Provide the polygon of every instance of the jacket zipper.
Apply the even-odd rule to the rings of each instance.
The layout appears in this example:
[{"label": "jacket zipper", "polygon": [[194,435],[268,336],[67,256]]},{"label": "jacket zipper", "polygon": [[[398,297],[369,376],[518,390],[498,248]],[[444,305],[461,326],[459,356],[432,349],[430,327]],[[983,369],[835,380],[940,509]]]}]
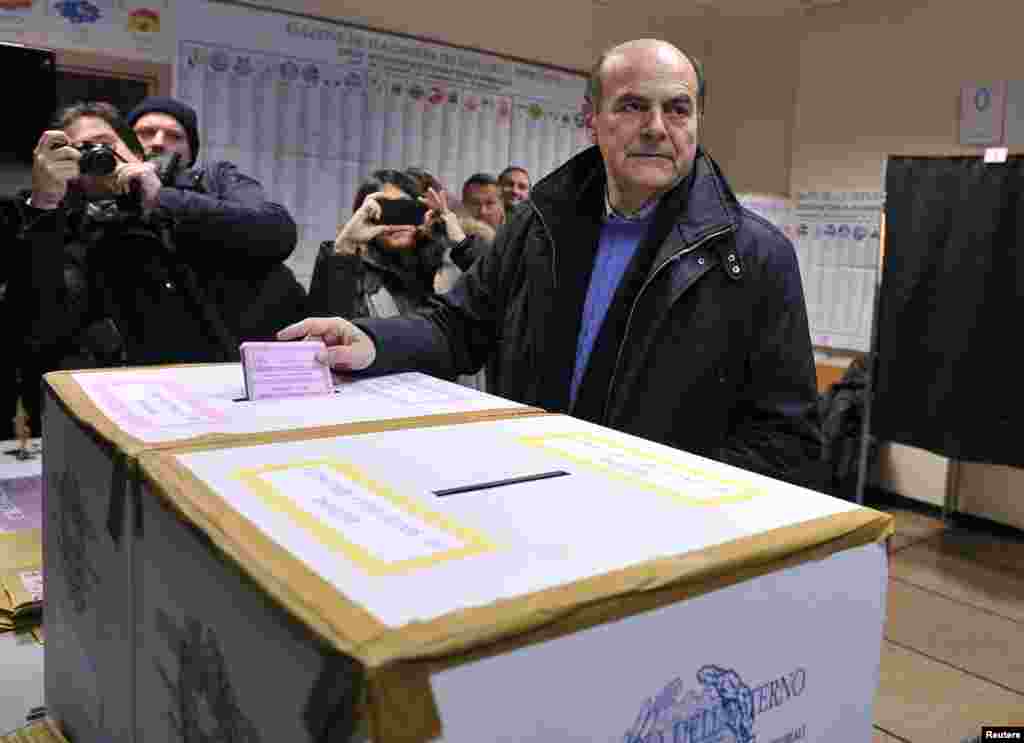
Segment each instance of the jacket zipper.
[{"label": "jacket zipper", "polygon": [[612,376],[608,386],[605,403],[601,419],[603,425],[607,425],[607,418],[612,396],[624,351],[629,335],[635,311],[646,289],[665,267],[697,249],[712,240],[733,231],[734,228],[730,226],[709,234],[702,238],[692,245],[674,254],[661,263],[648,277],[641,287],[631,306],[626,326],[617,354]]}]

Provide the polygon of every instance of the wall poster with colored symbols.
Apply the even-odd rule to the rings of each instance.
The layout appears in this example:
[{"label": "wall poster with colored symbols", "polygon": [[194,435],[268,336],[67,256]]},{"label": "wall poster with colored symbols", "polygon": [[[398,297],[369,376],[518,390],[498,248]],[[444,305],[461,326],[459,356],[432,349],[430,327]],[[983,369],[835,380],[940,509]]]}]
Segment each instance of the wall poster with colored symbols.
[{"label": "wall poster with colored symbols", "polygon": [[329,22],[207,2],[191,2],[178,7],[180,33],[173,91],[198,111],[205,158],[228,160],[262,183],[270,198],[287,206],[300,228],[300,244],[290,262],[299,280],[308,284],[320,242],[334,239],[340,226],[349,218],[359,182],[375,169],[421,167],[437,176],[451,195],[459,196],[462,183],[476,171],[496,175],[510,163],[527,168],[534,183],[590,144],[582,112],[585,76]]}]

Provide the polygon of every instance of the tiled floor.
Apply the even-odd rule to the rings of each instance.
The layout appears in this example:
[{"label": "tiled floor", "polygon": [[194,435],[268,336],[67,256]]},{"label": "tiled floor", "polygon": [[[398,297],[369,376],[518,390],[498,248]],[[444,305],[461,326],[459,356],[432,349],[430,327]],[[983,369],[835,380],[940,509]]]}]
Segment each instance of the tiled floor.
[{"label": "tiled floor", "polygon": [[896,515],[896,533],[890,544],[890,572],[885,639],[882,649],[880,684],[875,704],[874,743],[946,741],[956,743],[978,736],[982,725],[1024,725],[1024,537],[977,524],[946,526],[941,519],[906,506],[874,505]]}]

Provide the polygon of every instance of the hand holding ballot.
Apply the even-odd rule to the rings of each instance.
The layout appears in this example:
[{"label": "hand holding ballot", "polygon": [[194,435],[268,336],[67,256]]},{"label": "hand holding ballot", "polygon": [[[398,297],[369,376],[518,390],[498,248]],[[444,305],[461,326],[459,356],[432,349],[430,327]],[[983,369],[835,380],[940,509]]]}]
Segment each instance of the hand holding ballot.
[{"label": "hand holding ballot", "polygon": [[354,324],[341,318],[308,318],[285,328],[276,335],[280,341],[301,340],[322,340],[327,349],[316,356],[317,360],[338,371],[357,371],[365,369],[373,363],[376,357],[376,347],[371,337]]}]

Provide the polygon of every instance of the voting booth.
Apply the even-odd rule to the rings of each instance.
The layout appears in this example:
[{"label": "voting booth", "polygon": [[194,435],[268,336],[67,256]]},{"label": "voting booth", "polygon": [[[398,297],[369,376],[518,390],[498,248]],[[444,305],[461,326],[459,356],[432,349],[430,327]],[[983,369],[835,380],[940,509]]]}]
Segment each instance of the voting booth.
[{"label": "voting booth", "polygon": [[201,442],[226,444],[247,439],[304,437],[400,427],[405,428],[503,416],[538,414],[537,410],[416,373],[377,379],[339,381],[334,394],[313,398],[247,401],[241,365],[228,364],[50,373],[46,376],[43,424],[47,443],[43,460],[44,507],[43,542],[46,595],[46,700],[50,711],[74,740],[134,741],[134,601],[136,533],[139,527],[138,457],[141,453]]},{"label": "voting booth", "polygon": [[[463,388],[452,391],[462,403],[435,399],[402,419],[370,390],[401,384],[439,394],[448,384],[417,375],[359,381],[318,402],[348,424],[333,429],[235,420],[211,431],[186,428],[134,450],[128,507],[110,509],[111,458],[131,421],[105,398],[91,374],[49,378],[46,472],[52,479],[73,471],[91,530],[76,554],[90,556],[88,579],[77,578],[47,538],[47,580],[66,585],[59,593],[47,585],[47,601],[62,601],[56,625],[47,613],[47,704],[71,740],[406,741],[727,741],[867,740],[878,677],[886,579],[884,539],[892,530],[891,516],[564,416],[547,415]],[[226,383],[217,394],[209,376],[207,398],[184,384],[177,397],[223,411],[237,390]],[[65,492],[48,493],[47,529],[56,532],[64,507]],[[382,419],[352,420],[360,393]],[[84,610],[73,601],[81,583],[90,595]],[[352,406],[336,404],[351,391]]]}]

